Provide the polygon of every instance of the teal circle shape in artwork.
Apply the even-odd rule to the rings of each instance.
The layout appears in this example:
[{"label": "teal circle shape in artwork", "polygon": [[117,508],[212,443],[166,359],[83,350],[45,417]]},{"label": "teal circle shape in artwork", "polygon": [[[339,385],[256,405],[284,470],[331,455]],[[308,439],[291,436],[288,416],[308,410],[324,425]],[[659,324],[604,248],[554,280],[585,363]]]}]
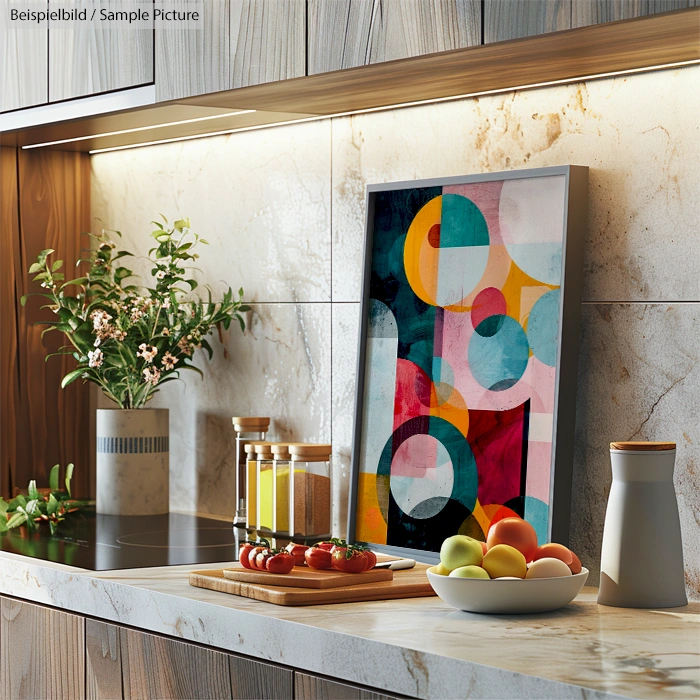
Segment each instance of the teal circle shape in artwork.
[{"label": "teal circle shape in artwork", "polygon": [[548,529],[549,519],[549,506],[541,500],[531,496],[526,496],[524,504],[524,519],[532,525],[536,533],[539,547],[549,541]]},{"label": "teal circle shape in artwork", "polygon": [[470,340],[468,351],[468,359],[472,375],[481,386],[492,391],[504,391],[516,384],[522,376],[527,366],[530,348],[527,337],[521,325],[512,317],[504,315],[495,315],[483,320],[476,329]]},{"label": "teal circle shape in artwork", "polygon": [[536,301],[529,315],[527,327],[527,337],[534,356],[542,363],[552,367],[556,366],[557,345],[559,326],[560,290],[556,289],[546,293]]},{"label": "teal circle shape in artwork", "polygon": [[439,248],[455,248],[479,246],[488,246],[490,242],[488,228],[484,216],[476,204],[469,199],[460,195],[447,193],[442,196],[441,220],[440,224],[439,241]]}]

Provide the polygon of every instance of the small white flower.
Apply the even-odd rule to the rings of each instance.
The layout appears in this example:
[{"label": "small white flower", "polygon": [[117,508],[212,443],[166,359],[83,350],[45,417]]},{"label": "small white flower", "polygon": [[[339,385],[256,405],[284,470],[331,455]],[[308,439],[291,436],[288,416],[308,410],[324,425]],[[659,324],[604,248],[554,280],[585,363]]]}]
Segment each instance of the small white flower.
[{"label": "small white flower", "polygon": [[164,354],[162,361],[162,365],[168,370],[173,369],[175,365],[178,361],[178,358],[174,357],[169,351]]},{"label": "small white flower", "polygon": [[155,386],[158,382],[160,378],[160,370],[155,367],[147,367],[143,369],[143,374],[146,382],[151,384]]},{"label": "small white flower", "polygon": [[102,365],[103,361],[103,353],[99,348],[88,352],[89,364],[90,367],[98,368]]},{"label": "small white flower", "polygon": [[160,270],[155,274],[156,279],[160,280],[164,279],[164,278],[166,275],[165,271],[161,270]]},{"label": "small white flower", "polygon": [[158,349],[154,346],[149,345],[145,343],[139,344],[139,350],[136,355],[142,357],[146,362],[151,363],[155,357],[158,353]]},{"label": "small white flower", "polygon": [[167,337],[171,335],[169,328],[168,329],[167,327],[162,329],[162,335]]},{"label": "small white flower", "polygon": [[101,343],[101,339],[99,336],[94,342],[94,347],[99,347],[99,346]]},{"label": "small white flower", "polygon": [[167,298],[163,300],[162,304],[162,308],[167,309],[168,309],[171,307],[171,303],[169,298]]}]

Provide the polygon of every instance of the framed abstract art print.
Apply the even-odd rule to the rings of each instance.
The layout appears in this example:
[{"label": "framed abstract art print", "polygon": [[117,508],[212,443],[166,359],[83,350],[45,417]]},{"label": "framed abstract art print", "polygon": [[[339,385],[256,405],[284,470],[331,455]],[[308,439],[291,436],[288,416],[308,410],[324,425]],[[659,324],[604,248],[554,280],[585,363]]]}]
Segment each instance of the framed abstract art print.
[{"label": "framed abstract art print", "polygon": [[586,226],[588,169],[577,165],[368,186],[367,227],[349,515],[349,538],[383,550],[435,562],[443,539],[459,532],[484,541],[491,523],[514,513],[533,524],[540,543],[552,540],[568,544],[580,314],[583,242]]}]

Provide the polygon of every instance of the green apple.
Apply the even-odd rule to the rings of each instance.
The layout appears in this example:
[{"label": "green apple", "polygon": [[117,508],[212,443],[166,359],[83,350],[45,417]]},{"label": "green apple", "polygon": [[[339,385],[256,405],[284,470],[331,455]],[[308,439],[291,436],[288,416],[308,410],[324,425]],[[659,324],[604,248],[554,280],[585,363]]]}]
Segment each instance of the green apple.
[{"label": "green apple", "polygon": [[451,577],[474,578],[485,579],[489,579],[490,577],[486,570],[479,566],[471,565],[460,567],[451,571],[449,575]]},{"label": "green apple", "polygon": [[451,571],[458,568],[468,566],[480,566],[483,558],[482,549],[480,542],[467,536],[461,535],[457,535],[446,538],[441,546],[440,555],[440,560],[445,569]]},{"label": "green apple", "polygon": [[439,563],[433,568],[433,572],[436,574],[445,576],[449,575],[450,571],[444,567],[443,563]]}]

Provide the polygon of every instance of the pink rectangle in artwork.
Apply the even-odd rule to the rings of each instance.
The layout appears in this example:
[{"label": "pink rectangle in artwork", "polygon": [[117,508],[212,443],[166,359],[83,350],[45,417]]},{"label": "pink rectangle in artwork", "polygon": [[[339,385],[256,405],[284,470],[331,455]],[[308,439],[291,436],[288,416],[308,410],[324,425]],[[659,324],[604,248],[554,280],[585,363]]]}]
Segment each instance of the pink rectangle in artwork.
[{"label": "pink rectangle in artwork", "polygon": [[552,455],[552,442],[536,442],[530,441],[528,447],[526,489],[526,495],[540,500],[544,503],[548,504],[550,500],[550,479]]}]

